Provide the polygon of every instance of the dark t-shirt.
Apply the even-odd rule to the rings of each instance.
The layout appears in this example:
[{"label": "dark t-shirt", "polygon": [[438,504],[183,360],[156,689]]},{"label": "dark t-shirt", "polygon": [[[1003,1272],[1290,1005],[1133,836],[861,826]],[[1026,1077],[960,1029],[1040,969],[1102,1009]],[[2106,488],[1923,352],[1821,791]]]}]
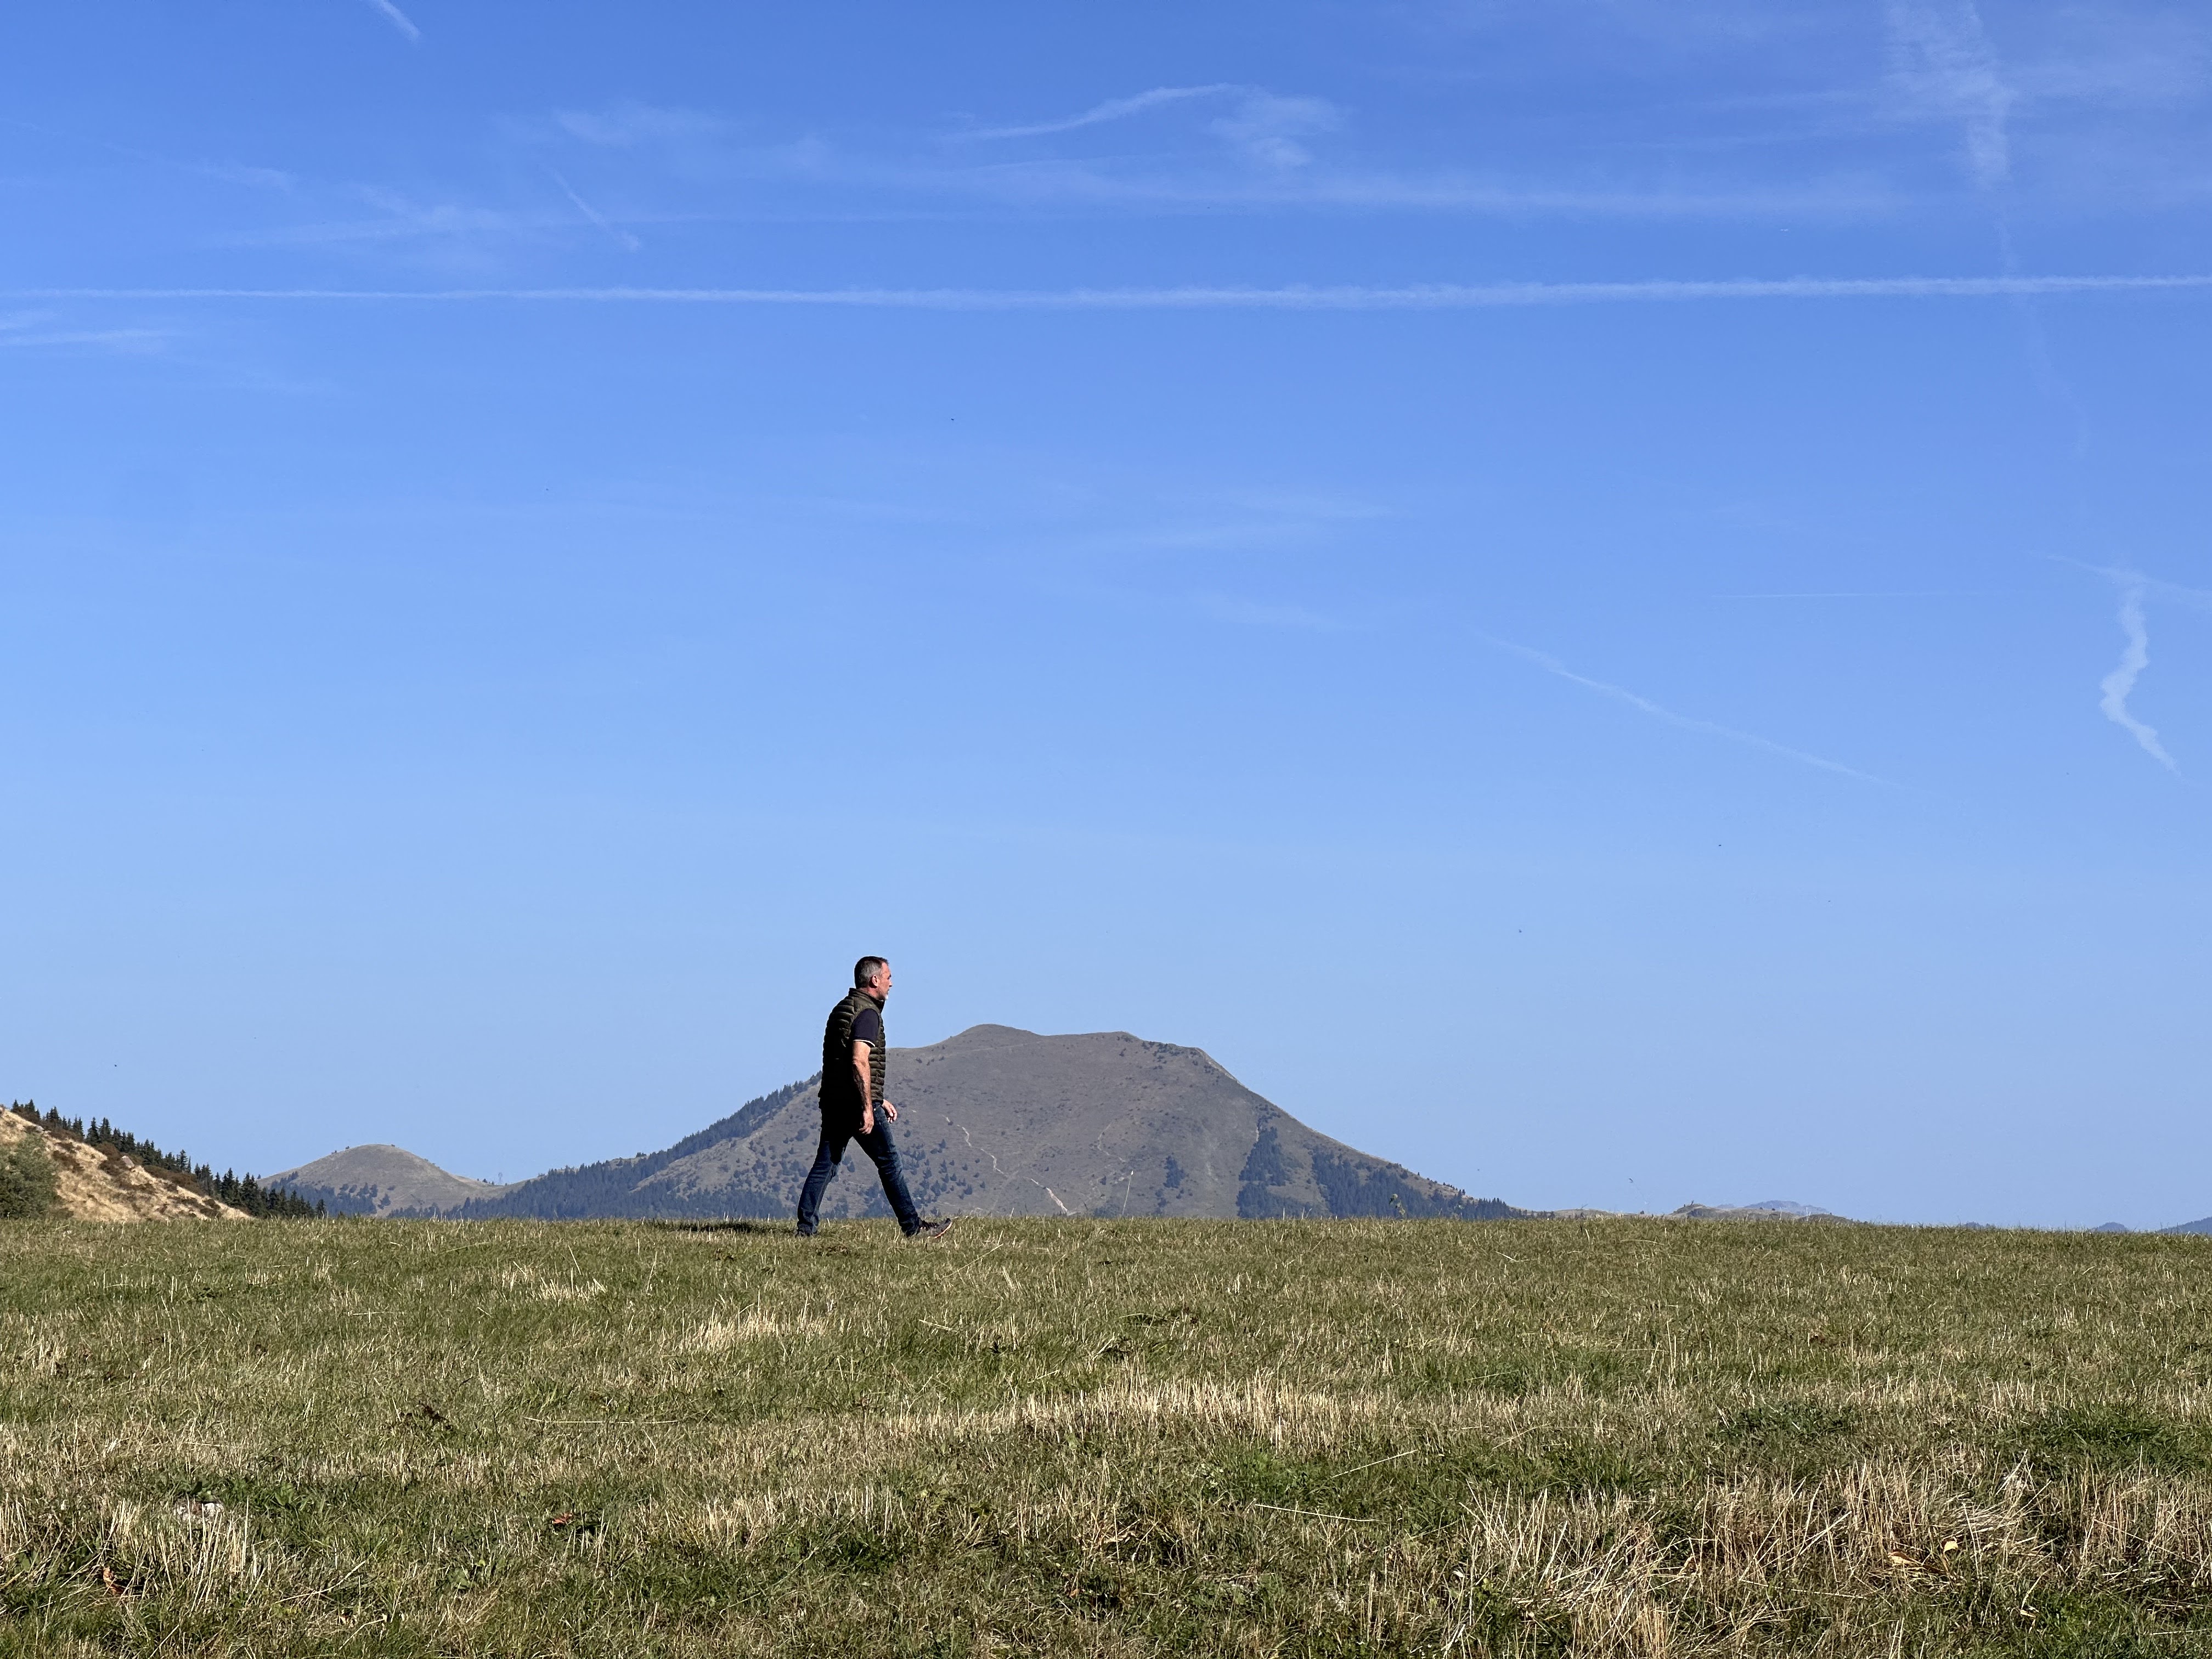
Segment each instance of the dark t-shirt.
[{"label": "dark t-shirt", "polygon": [[879,1011],[872,1007],[862,1009],[854,1018],[851,1028],[851,1038],[855,1042],[866,1042],[873,1047],[880,1047],[883,1041],[883,1022]]}]

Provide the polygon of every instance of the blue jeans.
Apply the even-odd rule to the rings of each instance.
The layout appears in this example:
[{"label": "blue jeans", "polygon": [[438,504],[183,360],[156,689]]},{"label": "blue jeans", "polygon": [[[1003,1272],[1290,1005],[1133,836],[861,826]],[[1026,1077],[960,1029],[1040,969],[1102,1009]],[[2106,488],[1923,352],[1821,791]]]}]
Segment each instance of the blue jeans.
[{"label": "blue jeans", "polygon": [[848,1120],[834,1125],[825,1115],[816,1160],[805,1180],[798,1206],[797,1231],[801,1237],[812,1235],[817,1228],[819,1205],[823,1193],[840,1164],[848,1141],[856,1141],[877,1166],[885,1195],[903,1232],[910,1235],[920,1230],[923,1224],[908,1191],[887,1120],[878,1113],[873,1130],[863,1134],[856,1121]]}]

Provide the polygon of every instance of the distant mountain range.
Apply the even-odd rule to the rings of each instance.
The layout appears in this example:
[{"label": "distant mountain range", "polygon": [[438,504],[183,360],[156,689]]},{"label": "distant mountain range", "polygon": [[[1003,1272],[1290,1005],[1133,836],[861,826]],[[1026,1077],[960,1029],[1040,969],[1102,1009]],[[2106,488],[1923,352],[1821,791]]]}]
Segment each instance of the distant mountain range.
[{"label": "distant mountain range", "polygon": [[[900,1112],[894,1133],[916,1202],[928,1213],[1002,1215],[1506,1218],[1532,1214],[1494,1199],[1480,1199],[1322,1135],[1243,1085],[1202,1051],[1115,1032],[1052,1036],[987,1024],[927,1048],[890,1049],[887,1091]],[[814,1078],[750,1101],[737,1112],[660,1152],[557,1170],[503,1188],[459,1179],[396,1147],[356,1147],[270,1178],[331,1206],[365,1213],[561,1218],[602,1217],[789,1218],[820,1128]],[[888,1214],[872,1166],[855,1146],[830,1189],[823,1212],[830,1218]]]},{"label": "distant mountain range", "polygon": [[[927,1212],[989,1215],[1513,1218],[1549,1215],[1566,1219],[1615,1214],[1590,1208],[1540,1212],[1472,1195],[1322,1135],[1245,1086],[1202,1051],[1117,1032],[1053,1036],[988,1024],[925,1048],[890,1050],[889,1092],[902,1110],[895,1132],[915,1199]],[[507,1186],[454,1176],[408,1151],[388,1144],[353,1147],[263,1178],[339,1212],[388,1216],[570,1218],[790,1218],[819,1131],[814,1077],[750,1101],[741,1109],[661,1151],[554,1171]],[[1746,1205],[1684,1204],[1664,1218],[1847,1223],[1848,1218],[1799,1200],[1772,1199]],[[888,1214],[872,1164],[854,1147],[825,1200],[830,1218]],[[2168,1234],[2212,1234],[2210,1217],[2162,1230]]]}]

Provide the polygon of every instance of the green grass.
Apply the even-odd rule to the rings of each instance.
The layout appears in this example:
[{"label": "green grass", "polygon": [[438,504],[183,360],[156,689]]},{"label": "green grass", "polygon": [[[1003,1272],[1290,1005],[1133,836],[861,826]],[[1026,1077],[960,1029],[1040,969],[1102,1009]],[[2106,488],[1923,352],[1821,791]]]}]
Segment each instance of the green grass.
[{"label": "green grass", "polygon": [[875,1223],[832,1228],[814,1242],[739,1226],[318,1222],[119,1226],[23,1222],[0,1226],[0,1655],[1835,1654],[2212,1656],[2212,1258],[2205,1241],[1784,1224],[1130,1222],[965,1222],[945,1244],[913,1247]]}]

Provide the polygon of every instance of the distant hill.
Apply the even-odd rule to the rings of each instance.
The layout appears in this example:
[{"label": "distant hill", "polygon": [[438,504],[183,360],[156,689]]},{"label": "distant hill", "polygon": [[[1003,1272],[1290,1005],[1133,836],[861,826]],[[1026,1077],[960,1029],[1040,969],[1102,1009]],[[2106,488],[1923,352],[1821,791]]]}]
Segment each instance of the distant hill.
[{"label": "distant hill", "polygon": [[2172,1235],[2190,1234],[2212,1234],[2212,1216],[2197,1220],[2160,1230],[2161,1233]]},{"label": "distant hill", "polygon": [[1753,1220],[1815,1223],[1844,1223],[1847,1218],[1814,1206],[1784,1201],[1771,1201],[1749,1206],[1708,1206],[1693,1203],[1682,1206],[1665,1218],[1697,1220]]},{"label": "distant hill", "polygon": [[[979,1025],[929,1048],[890,1049],[887,1089],[901,1112],[894,1132],[916,1201],[927,1212],[1039,1216],[1425,1217],[1494,1219],[1528,1214],[1496,1200],[1478,1199],[1322,1135],[1247,1088],[1202,1051],[1115,1033],[1047,1036],[1000,1025]],[[789,1217],[814,1152],[820,1126],[814,1079],[783,1087],[662,1152],[550,1173],[460,1206],[466,1217]],[[825,1217],[888,1214],[872,1166],[855,1147],[827,1194]],[[287,1177],[304,1194],[313,1164]]]},{"label": "distant hill", "polygon": [[515,1190],[514,1182],[504,1186],[453,1175],[428,1160],[394,1145],[376,1144],[348,1148],[298,1167],[264,1177],[264,1184],[287,1188],[310,1202],[320,1200],[335,1214],[436,1216],[459,1212],[466,1204]]},{"label": "distant hill", "polygon": [[93,1146],[65,1129],[58,1132],[13,1110],[0,1110],[0,1156],[42,1155],[52,1173],[55,1213],[74,1219],[110,1221],[203,1219],[250,1220],[248,1214],[197,1189],[188,1176],[165,1168],[146,1165],[114,1147]]},{"label": "distant hill", "polygon": [[[1709,1221],[1713,1220],[1780,1221],[1856,1224],[1830,1211],[1794,1200],[1773,1200],[1745,1206],[1711,1206],[1692,1202],[1652,1218]],[[1589,1208],[1576,1208],[1548,1212],[1559,1219],[1593,1219],[1618,1218],[1626,1213]]]}]

